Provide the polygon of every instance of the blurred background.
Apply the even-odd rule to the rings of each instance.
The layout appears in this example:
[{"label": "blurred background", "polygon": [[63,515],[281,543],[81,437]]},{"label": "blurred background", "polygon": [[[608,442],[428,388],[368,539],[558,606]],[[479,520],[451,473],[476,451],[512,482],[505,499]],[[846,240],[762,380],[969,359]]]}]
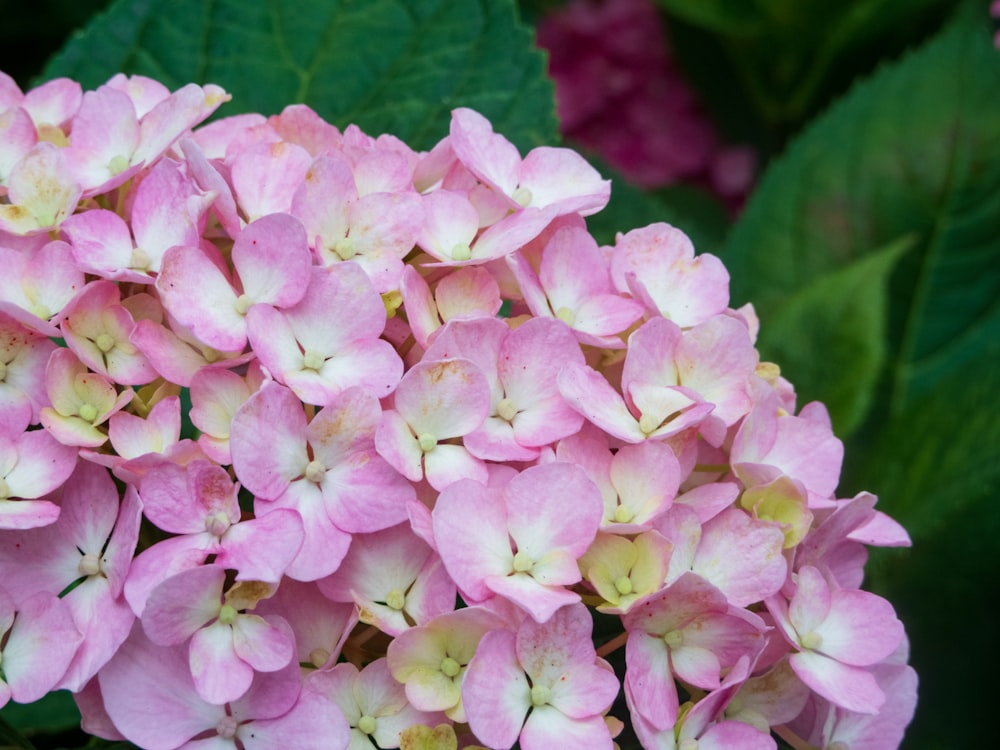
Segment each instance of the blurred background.
[{"label": "blurred background", "polygon": [[[698,250],[722,256],[733,276],[733,305],[753,301],[764,324],[760,347],[797,386],[801,404],[819,398],[828,404],[847,451],[841,498],[866,489],[880,496],[879,506],[906,525],[915,543],[911,550],[873,550],[867,585],[893,602],[910,633],[913,664],[921,677],[920,704],[903,746],[907,750],[992,746],[993,676],[1000,662],[990,644],[998,632],[989,605],[1000,593],[1000,512],[995,508],[1000,479],[1000,182],[1000,55],[993,47],[989,2],[945,0],[654,0],[522,0],[518,10],[547,54],[562,138],[616,178],[612,204],[590,223],[599,240],[612,243],[614,232],[665,219],[689,232]],[[24,88],[41,81],[51,56],[110,4],[105,0],[0,0],[0,67]],[[86,744],[70,697],[56,694],[38,706],[7,706],[0,715],[41,748]],[[48,74],[75,75],[56,66]]]}]

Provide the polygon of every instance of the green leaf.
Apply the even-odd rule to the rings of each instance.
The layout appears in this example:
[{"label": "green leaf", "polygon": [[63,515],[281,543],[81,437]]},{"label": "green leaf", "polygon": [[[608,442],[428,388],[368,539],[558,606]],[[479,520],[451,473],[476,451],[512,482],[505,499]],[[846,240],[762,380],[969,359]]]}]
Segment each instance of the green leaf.
[{"label": "green leaf", "polygon": [[751,35],[760,31],[764,26],[766,19],[756,7],[756,3],[745,0],[657,0],[660,6],[670,13],[692,24],[720,33],[737,36]]},{"label": "green leaf", "polygon": [[673,187],[654,192],[648,192],[638,188],[597,160],[593,160],[601,174],[612,179],[611,199],[605,209],[587,218],[588,228],[600,244],[614,245],[616,235],[657,222],[665,222],[677,227],[688,235],[698,252],[719,253],[730,225],[730,221],[725,209],[714,197],[705,192],[693,188]]},{"label": "green leaf", "polygon": [[63,690],[50,693],[34,703],[26,704],[8,703],[0,712],[0,718],[10,726],[29,736],[41,733],[59,733],[75,728],[80,724],[80,713],[70,692]]},{"label": "green leaf", "polygon": [[[921,701],[904,749],[975,747],[993,733],[990,702],[997,659],[991,650],[963,653],[964,644],[991,643],[996,626],[983,604],[997,596],[1000,470],[996,457],[1000,428],[996,406],[1000,380],[1000,54],[993,48],[982,3],[970,4],[933,40],[859,85],[804,132],[770,168],[730,237],[724,258],[732,274],[735,302],[752,299],[761,317],[764,356],[776,359],[795,383],[803,401],[845,399],[858,407],[846,421],[861,426],[847,442],[842,497],[864,487],[878,493],[882,508],[911,531],[913,550],[877,550],[870,571],[872,586],[895,604],[912,637],[912,658],[921,676]],[[863,325],[856,320],[839,320],[843,307],[815,300],[810,318],[797,322],[787,307],[873,257],[873,250],[909,234],[916,238],[914,246],[897,261],[888,282],[889,317],[882,337],[885,366],[877,386],[870,376],[859,380],[837,349],[845,334],[841,325]],[[814,342],[804,354],[780,346],[781,326],[791,335]],[[843,380],[825,374],[816,359]],[[851,296],[857,303],[865,293],[860,289]]]},{"label": "green leaf", "polygon": [[982,738],[992,736],[995,705],[994,677],[1000,662],[994,649],[981,647],[996,640],[996,617],[989,603],[1000,598],[1000,545],[1000,515],[996,502],[1000,492],[1000,464],[997,460],[1000,431],[996,405],[1000,384],[1000,344],[998,340],[972,373],[956,372],[928,397],[914,404],[877,437],[869,451],[852,456],[861,463],[852,473],[879,482],[879,508],[904,521],[915,542],[911,550],[877,550],[867,569],[871,588],[894,604],[910,636],[912,662],[920,677],[920,702],[904,748],[910,750],[984,747]]},{"label": "green leaf", "polygon": [[[814,279],[792,294],[768,316],[760,334],[759,346],[781,366],[783,375],[794,383],[808,383],[822,392],[833,421],[840,433],[848,433],[861,422],[868,411],[875,387],[882,372],[887,354],[888,287],[890,274],[904,253],[914,245],[915,237],[904,237],[881,250],[861,257],[844,267]],[[816,337],[817,330],[826,330],[826,336]]]},{"label": "green leaf", "polygon": [[35,750],[33,745],[6,721],[3,715],[0,715],[0,749],[4,750],[20,748],[23,750]]},{"label": "green leaf", "polygon": [[495,127],[523,150],[558,138],[553,87],[545,75],[545,56],[534,47],[532,31],[518,22],[514,0],[300,0],[288,3],[277,0],[120,0],[94,20],[47,65],[44,77],[70,76],[92,89],[119,71],[150,76],[173,88],[191,82],[219,84],[234,96],[221,115],[243,112],[278,113],[288,104],[303,102],[313,107],[321,116],[342,127],[354,122],[369,134],[392,133],[418,149],[428,149],[447,133],[450,109],[461,106],[473,107],[491,120]]},{"label": "green leaf", "polygon": [[[986,343],[1000,337],[1000,164],[1000,58],[980,17],[965,13],[932,42],[858,86],[795,141],[785,156],[773,163],[729,238],[724,257],[732,275],[735,301],[753,300],[765,328],[789,299],[821,277],[842,268],[900,236],[914,234],[918,245],[900,264],[892,282],[888,336],[889,372],[884,398],[895,414],[934,388],[943,376],[976,363]],[[829,351],[838,336],[835,311],[825,320],[810,321],[815,351]],[[829,399],[842,386],[815,379],[795,383],[807,398]],[[872,392],[855,394],[855,403],[872,403]],[[855,387],[870,390],[870,379]],[[830,362],[832,368],[844,367],[848,363]]]}]

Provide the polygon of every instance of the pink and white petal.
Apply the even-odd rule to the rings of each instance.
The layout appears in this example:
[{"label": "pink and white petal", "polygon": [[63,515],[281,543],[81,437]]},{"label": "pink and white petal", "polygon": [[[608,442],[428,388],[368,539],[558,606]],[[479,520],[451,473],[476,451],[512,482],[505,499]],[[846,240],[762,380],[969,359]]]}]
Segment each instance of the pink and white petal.
[{"label": "pink and white petal", "polygon": [[297,511],[302,518],[304,532],[302,546],[295,558],[288,566],[286,573],[289,577],[302,581],[312,581],[329,575],[337,569],[346,554],[351,541],[351,535],[340,529],[330,520],[320,488],[307,480],[293,482],[285,493],[274,502],[255,502],[255,511],[258,517],[278,508],[287,508]]},{"label": "pink and white petal", "polygon": [[184,86],[158,102],[140,118],[140,142],[132,158],[133,163],[148,163],[163,153],[184,132],[206,118],[224,101],[230,96],[217,86],[210,84],[203,87],[192,83]]},{"label": "pink and white petal", "polygon": [[733,606],[742,607],[761,601],[777,592],[784,584],[787,572],[787,563],[782,553],[784,535],[777,526],[756,520],[740,510],[734,508],[722,512],[704,525],[701,540],[692,563],[692,569],[722,591]]},{"label": "pink and white petal", "polygon": [[451,146],[456,156],[469,171],[501,193],[511,196],[517,186],[521,158],[515,146],[503,136],[494,132],[490,121],[474,110],[466,108],[453,109],[450,130]]},{"label": "pink and white petal", "polygon": [[114,526],[101,559],[101,568],[107,579],[111,594],[116,600],[122,596],[125,580],[130,568],[138,542],[142,516],[142,504],[134,485],[127,484]]},{"label": "pink and white petal", "polygon": [[488,414],[490,406],[490,391],[488,382],[482,371],[471,360],[457,358],[432,361],[425,360],[412,367],[401,380],[394,395],[395,409],[406,421],[417,435],[428,433],[438,440],[461,436],[479,427]]},{"label": "pink and white petal", "polygon": [[[496,461],[534,461],[540,453],[540,449],[522,446],[515,438],[514,428],[511,423],[497,417],[488,417],[478,429],[464,436],[463,443],[472,455],[483,460]],[[572,412],[574,419],[583,420],[576,412]],[[546,422],[545,427],[549,426]]]},{"label": "pink and white petal", "polygon": [[225,576],[224,568],[212,565],[207,565],[180,572],[165,580],[152,590],[142,612],[143,629],[150,640],[158,645],[166,646],[182,643],[202,627],[218,616],[222,603],[222,592]]},{"label": "pink and white petal", "polygon": [[301,222],[290,215],[281,213],[264,216],[247,225],[236,239],[232,252],[233,262],[238,272],[245,293],[253,303],[268,303],[278,307],[290,307],[300,301],[305,294],[312,271],[312,259],[305,230]]},{"label": "pink and white petal", "polygon": [[285,312],[267,304],[256,304],[251,307],[246,315],[247,334],[251,347],[263,366],[277,379],[284,381],[288,375],[300,371],[303,367],[303,352],[296,338],[292,324]]},{"label": "pink and white petal", "polygon": [[231,715],[239,722],[245,722],[251,719],[272,719],[282,716],[292,708],[302,689],[302,674],[298,663],[293,660],[286,667],[274,672],[261,672],[255,673],[249,690],[240,698],[230,704]]},{"label": "pink and white petal", "polygon": [[916,673],[911,667],[886,664],[880,664],[872,668],[880,687],[888,698],[876,715],[839,712],[834,725],[825,727],[824,738],[827,747],[831,747],[838,740],[846,743],[855,750],[887,750],[898,747],[903,737],[905,729],[912,719],[917,701],[918,678]]},{"label": "pink and white petal", "polygon": [[193,376],[209,363],[199,351],[179,338],[176,334],[163,326],[150,320],[138,320],[128,339],[146,358],[159,375],[169,381],[189,388]]},{"label": "pink and white petal", "polygon": [[[262,581],[277,584],[288,567],[298,554],[303,541],[303,524],[298,512],[277,508],[267,513],[231,526],[223,538],[215,562],[222,567],[237,570],[236,580]],[[262,548],[267,548],[267,555],[259,554]]]},{"label": "pink and white petal", "polygon": [[301,403],[290,390],[274,383],[265,386],[240,407],[233,419],[230,431],[230,443],[234,470],[243,485],[261,499],[272,500],[283,494],[294,479],[302,476],[308,462],[306,450],[306,419]]},{"label": "pink and white petal", "polygon": [[570,668],[564,675],[565,679],[558,679],[552,686],[551,705],[567,716],[578,720],[593,717],[602,718],[604,713],[610,708],[621,686],[614,672],[594,664],[581,664]]},{"label": "pink and white petal", "polygon": [[237,295],[230,282],[216,265],[200,248],[178,246],[166,251],[156,285],[164,306],[177,321],[187,328],[204,344],[223,351],[242,351],[246,344],[246,325],[244,317],[236,309]]},{"label": "pink and white petal", "polygon": [[663,318],[652,318],[630,335],[628,340],[629,348],[622,374],[622,388],[627,392],[632,382],[641,382],[655,384],[661,386],[673,386],[679,383],[675,360],[677,351],[683,336],[682,330],[673,322]]},{"label": "pink and white petal", "polygon": [[520,186],[530,191],[531,201],[528,205],[540,207],[555,206],[560,214],[578,213],[583,216],[588,216],[602,210],[610,200],[611,181],[602,179],[598,171],[578,153],[572,149],[551,147],[537,147],[526,155],[520,167],[519,174]]},{"label": "pink and white petal", "polygon": [[531,703],[528,681],[517,659],[515,651],[515,634],[507,630],[492,630],[484,635],[466,672],[462,687],[463,702],[470,727],[479,740],[494,748],[512,747],[517,740]]},{"label": "pink and white petal", "polygon": [[207,702],[218,705],[235,701],[246,693],[253,680],[254,670],[236,654],[233,643],[233,632],[230,626],[216,622],[199,630],[192,636],[189,646],[189,664],[196,691]]},{"label": "pink and white petal", "polygon": [[[498,491],[471,480],[461,480],[444,489],[440,494],[432,512],[432,521],[436,546],[449,573],[462,591],[477,602],[492,597],[492,592],[484,580],[492,576],[504,576],[512,571],[513,557],[506,522],[506,510]],[[477,518],[476,524],[469,525],[468,518]]]},{"label": "pink and white petal", "polygon": [[320,747],[338,748],[347,746],[350,740],[350,728],[342,713],[323,696],[306,687],[301,692],[295,705],[285,714],[275,719],[255,720],[239,726],[236,735],[246,750],[269,750],[280,747],[284,750],[313,750]]},{"label": "pink and white petal", "polygon": [[689,646],[685,643],[682,647],[670,650],[670,658],[674,673],[681,679],[705,690],[713,690],[719,687],[721,666],[719,660],[710,647]]},{"label": "pink and white petal", "polygon": [[558,311],[563,306],[575,312],[588,298],[609,293],[611,289],[606,257],[593,238],[585,229],[575,226],[569,226],[557,230],[545,245],[539,270],[539,279],[549,298],[552,309]]},{"label": "pink and white petal", "polygon": [[488,480],[488,471],[483,461],[471,455],[464,446],[445,444],[439,444],[424,455],[424,468],[427,481],[434,489],[440,491],[449,485],[462,479],[472,479],[484,485]]},{"label": "pink and white petal", "polygon": [[403,270],[399,289],[403,297],[407,320],[415,338],[422,348],[427,349],[431,334],[441,326],[436,305],[428,283],[413,266],[406,265]]},{"label": "pink and white petal", "polygon": [[[351,387],[360,387],[380,399],[390,395],[399,383],[404,369],[403,363],[393,346],[386,341],[376,338],[358,340],[345,344],[324,362],[319,372],[319,380],[324,383],[325,399],[317,404],[330,402],[334,396]],[[291,388],[301,387],[300,377],[310,373],[306,371],[285,375]]]},{"label": "pink and white petal", "polygon": [[598,488],[578,466],[561,461],[531,467],[512,479],[503,490],[508,510],[508,528],[519,549],[530,555],[533,560],[539,560],[552,549],[561,549],[576,557],[582,556],[595,537],[603,515],[603,499]]},{"label": "pink and white petal", "polygon": [[525,750],[549,750],[556,747],[572,747],[581,750],[611,750],[614,746],[609,729],[602,716],[591,716],[583,718],[570,718],[551,705],[542,705],[534,708],[528,717],[520,736],[519,746]]},{"label": "pink and white petal", "polygon": [[542,584],[529,574],[516,572],[506,576],[488,576],[485,580],[485,584],[491,591],[512,602],[528,613],[536,623],[545,623],[558,611],[562,608],[580,601],[580,595],[558,586],[547,586]]},{"label": "pink and white petal", "polygon": [[416,243],[429,254],[441,261],[452,261],[455,249],[471,245],[479,228],[479,214],[466,195],[448,190],[437,190],[423,197],[422,204],[425,216],[424,224],[418,233]]},{"label": "pink and white petal", "polygon": [[267,620],[258,615],[244,614],[236,617],[232,624],[232,642],[236,655],[256,670],[263,672],[274,672],[286,666],[292,659],[295,653],[293,636],[290,629],[283,619],[272,616],[285,626],[277,627],[273,620]]},{"label": "pink and white petal", "polygon": [[58,519],[60,512],[60,507],[52,502],[41,500],[12,500],[6,499],[0,499],[0,529],[11,530],[27,530],[51,525]]},{"label": "pink and white petal", "polygon": [[698,750],[732,750],[737,747],[741,750],[776,750],[777,746],[775,741],[769,734],[762,732],[754,726],[738,721],[723,721],[713,725],[697,739]]},{"label": "pink and white petal", "polygon": [[456,599],[456,586],[448,574],[441,560],[436,554],[432,554],[422,567],[407,595],[406,610],[418,625],[425,625],[441,615],[454,611]]},{"label": "pink and white petal", "polygon": [[197,246],[200,236],[198,228],[204,213],[211,204],[214,196],[200,194],[197,187],[175,162],[165,159],[158,162],[137,189],[132,209],[132,226],[136,243],[150,258],[147,271],[159,272],[163,255],[170,247],[177,245]]},{"label": "pink and white petal", "polygon": [[5,636],[6,641],[2,653],[4,678],[10,687],[13,699],[21,704],[31,703],[40,699],[58,683],[66,671],[83,637],[75,625],[69,609],[53,594],[40,592],[20,604],[19,611],[12,627]]},{"label": "pink and white petal", "polygon": [[412,482],[417,482],[423,479],[423,454],[414,435],[406,421],[399,413],[393,410],[384,411],[381,420],[375,434],[375,446],[378,453],[395,469]]},{"label": "pink and white petal", "polygon": [[876,714],[885,701],[885,696],[870,669],[844,664],[822,654],[810,651],[802,651],[791,655],[789,659],[792,669],[804,683],[821,696],[847,710],[865,714]]},{"label": "pink and white petal", "polygon": [[549,208],[541,209],[529,207],[505,217],[491,226],[478,237],[472,249],[472,257],[475,262],[480,263],[511,255],[533,240],[544,231],[556,216],[555,210]]},{"label": "pink and white petal", "polygon": [[173,750],[205,730],[213,729],[226,714],[224,707],[210,705],[200,698],[195,691],[188,665],[186,650],[183,646],[159,647],[147,640],[137,624],[131,636],[99,674],[99,684],[109,716],[118,730],[132,741],[149,750]]},{"label": "pink and white petal", "polygon": [[167,463],[149,470],[143,477],[140,486],[140,494],[143,505],[143,512],[150,521],[162,530],[175,534],[196,534],[205,530],[206,515],[215,510],[207,508],[192,498],[187,468],[171,463]]},{"label": "pink and white petal", "polygon": [[306,150],[292,143],[279,141],[274,143],[264,142],[252,145],[242,150],[232,163],[232,184],[240,207],[251,223],[263,216],[290,210],[295,192],[304,180],[313,159]]},{"label": "pink and white petal", "polygon": [[69,216],[61,225],[72,247],[73,257],[83,270],[105,277],[109,277],[118,271],[129,268],[132,264],[133,241],[129,228],[123,219],[113,212],[101,208]]},{"label": "pink and white petal", "polygon": [[[78,451],[76,447],[62,444],[43,430],[35,430],[22,434],[17,440],[18,459],[16,465],[5,475],[5,482],[13,496],[28,499],[35,499],[54,491],[66,481],[76,468]],[[42,507],[35,508],[44,512]]]},{"label": "pink and white petal", "polygon": [[160,583],[181,572],[201,566],[210,555],[218,551],[216,540],[208,532],[166,538],[142,551],[132,562],[123,589],[125,597],[136,616],[141,616],[150,594]]},{"label": "pink and white petal", "polygon": [[128,635],[136,618],[123,598],[113,599],[105,579],[92,576],[79,585],[63,599],[68,602],[78,629],[83,632],[84,637],[66,673],[54,689],[67,689],[73,692],[80,690],[114,655]]},{"label": "pink and white petal", "polygon": [[192,404],[190,415],[192,422],[203,432],[215,437],[226,439],[228,452],[228,441],[232,419],[238,409],[251,395],[250,389],[246,381],[234,372],[220,368],[203,368],[195,373],[189,383]]},{"label": "pink and white petal", "polygon": [[816,649],[841,662],[857,666],[867,666],[883,660],[895,651],[904,637],[903,625],[896,617],[893,607],[887,600],[869,592],[851,589],[839,589],[832,592],[830,612],[824,621],[812,631],[822,638],[822,645]]},{"label": "pink and white petal", "polygon": [[610,474],[619,504],[628,510],[631,523],[644,524],[670,507],[679,488],[680,468],[672,451],[662,443],[648,441],[634,446],[625,446],[618,451],[611,463]]},{"label": "pink and white petal", "polygon": [[417,498],[411,484],[374,451],[359,451],[345,457],[341,462],[327,471],[322,484],[324,496],[330,498],[327,508],[331,520],[340,528],[350,533],[368,533],[399,524],[407,519],[407,504]]},{"label": "pink and white petal", "polygon": [[622,396],[616,391],[601,374],[587,366],[569,362],[558,375],[559,390],[570,406],[603,431],[628,443],[640,443],[646,439],[646,434],[642,432],[636,419],[629,411]]},{"label": "pink and white petal", "polygon": [[643,315],[644,307],[636,301],[609,294],[603,294],[590,297],[575,310],[574,330],[600,337],[616,335],[626,330]]},{"label": "pink and white petal", "polygon": [[482,316],[489,317],[496,315],[502,305],[498,283],[493,276],[484,268],[476,266],[459,269],[440,280],[436,286],[434,299],[443,320],[478,318]]},{"label": "pink and white petal", "polygon": [[636,712],[657,730],[668,730],[676,723],[679,705],[676,687],[671,673],[667,647],[662,639],[639,630],[632,630],[629,634],[626,646],[626,661],[627,669],[624,682],[626,692],[630,697],[631,711]]},{"label": "pink and white petal", "polygon": [[795,594],[789,603],[788,612],[789,619],[800,637],[815,630],[829,616],[832,600],[830,586],[820,571],[812,566],[802,566],[798,572]]}]

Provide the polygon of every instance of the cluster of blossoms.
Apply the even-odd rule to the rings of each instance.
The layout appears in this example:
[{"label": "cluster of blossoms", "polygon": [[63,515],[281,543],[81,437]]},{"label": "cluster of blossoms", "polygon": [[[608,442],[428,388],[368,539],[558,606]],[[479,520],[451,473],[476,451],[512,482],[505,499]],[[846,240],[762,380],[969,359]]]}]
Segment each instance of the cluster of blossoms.
[{"label": "cluster of blossoms", "polygon": [[[406,742],[428,747],[610,748],[626,722],[646,749],[775,748],[774,732],[799,746],[895,748],[914,709],[917,688],[902,626],[887,601],[860,589],[868,545],[908,545],[905,531],[874,507],[873,495],[835,496],[843,453],[822,404],[796,409],[793,388],[754,348],[758,322],[751,307],[729,308],[728,274],[715,256],[695,253],[683,232],[664,224],[635,229],[603,248],[588,234],[583,218],[605,207],[611,186],[567,148],[537,148],[524,156],[471,109],[454,110],[449,134],[427,153],[416,153],[397,139],[332,127],[303,105],[274,116],[239,115],[194,129],[228,97],[219,87],[188,85],[172,93],[151,79],[117,76],[93,92],[62,78],[27,92],[0,74],[0,615],[0,701],[32,702],[54,688],[73,691],[89,733],[150,748],[392,748]],[[592,609],[614,630],[596,637]],[[621,647],[618,674],[606,659]]]},{"label": "cluster of blossoms", "polygon": [[568,138],[595,152],[637,185],[652,188],[683,182],[702,184],[737,208],[755,178],[756,156],[750,147],[725,145],[672,58],[654,0],[572,0],[567,5],[545,16],[538,25],[538,44],[549,52],[549,72],[555,83],[561,130]]}]

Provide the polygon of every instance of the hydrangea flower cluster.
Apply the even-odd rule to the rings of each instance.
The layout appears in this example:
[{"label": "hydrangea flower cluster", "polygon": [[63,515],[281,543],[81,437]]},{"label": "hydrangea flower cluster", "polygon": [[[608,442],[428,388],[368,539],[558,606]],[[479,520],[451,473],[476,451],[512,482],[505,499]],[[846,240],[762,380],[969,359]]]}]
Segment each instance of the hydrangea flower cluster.
[{"label": "hydrangea flower cluster", "polygon": [[[392,136],[370,137],[353,125],[340,131],[300,104],[276,116],[238,115],[198,127],[229,95],[217,87],[189,85],[173,92],[147,78],[118,76],[92,92],[61,78],[25,93],[0,75],[0,556],[0,701],[30,702],[57,688],[73,691],[89,733],[149,748],[395,748],[405,741],[427,747],[610,748],[626,724],[647,749],[775,748],[774,733],[799,747],[897,747],[917,699],[904,631],[889,602],[860,589],[868,545],[908,545],[906,531],[875,508],[875,496],[836,497],[843,450],[821,403],[796,408],[794,389],[754,348],[758,322],[751,306],[731,309],[725,267],[665,223],[630,231],[601,248],[583,220],[606,206],[611,186],[573,150],[540,147],[523,156],[485,118],[468,108],[453,111],[449,133],[428,153],[417,153]],[[623,647],[617,672],[605,659]]]},{"label": "hydrangea flower cluster", "polygon": [[651,189],[686,181],[703,184],[738,209],[754,180],[757,167],[755,152],[748,146],[725,145],[673,59],[656,3],[651,0],[573,0],[543,17],[538,24],[538,45],[549,52],[549,73],[555,83],[561,132],[573,141],[595,152],[637,185]]}]

